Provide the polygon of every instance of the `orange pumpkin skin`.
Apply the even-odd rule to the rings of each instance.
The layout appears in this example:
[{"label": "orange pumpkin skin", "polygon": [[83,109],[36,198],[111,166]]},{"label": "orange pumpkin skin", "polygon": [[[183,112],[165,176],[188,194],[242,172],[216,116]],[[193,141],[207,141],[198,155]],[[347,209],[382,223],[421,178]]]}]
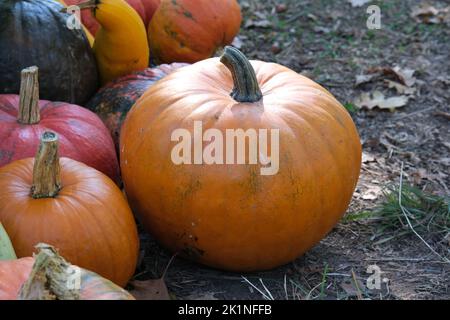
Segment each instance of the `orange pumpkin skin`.
[{"label": "orange pumpkin skin", "polygon": [[[239,272],[269,269],[292,261],[319,241],[331,230],[347,209],[359,176],[361,161],[361,146],[356,128],[347,111],[325,88],[291,70],[276,64],[252,61],[264,99],[254,103],[238,103],[229,94],[233,87],[232,75],[215,57],[184,68],[163,79],[148,90],[131,110],[122,129],[121,144],[121,165],[127,196],[131,206],[149,232],[164,245],[175,252],[181,251],[210,266]],[[174,165],[171,159],[172,148],[178,143],[170,141],[174,129],[185,128],[193,134],[193,121],[203,121],[203,132],[210,128],[220,129],[225,137],[225,129],[280,129],[280,161],[278,174],[271,176],[260,176],[261,165]]]},{"label": "orange pumpkin skin", "polygon": [[174,1],[170,0],[162,0],[149,25],[148,30],[149,42],[153,58],[160,63],[185,62],[192,63],[208,58],[212,57],[217,50],[231,43],[239,31],[242,18],[239,5],[236,0],[178,0]]},{"label": "orange pumpkin skin", "polygon": [[0,220],[8,234],[19,258],[31,256],[37,244],[43,242],[55,246],[68,261],[85,269],[91,270],[121,286],[124,287],[135,271],[139,247],[137,231],[133,215],[120,189],[105,175],[79,162],[66,158],[60,159],[62,188],[55,198],[33,199],[30,195],[32,183],[34,158],[28,158],[8,164],[0,169]]},{"label": "orange pumpkin skin", "polygon": [[[33,266],[34,260],[32,257],[27,257],[16,260],[0,261],[0,300],[17,300],[19,292],[23,283],[29,278]],[[82,300],[134,300],[134,297],[124,290],[116,286],[111,282],[103,278],[92,272],[82,269],[81,279],[80,298]]]}]

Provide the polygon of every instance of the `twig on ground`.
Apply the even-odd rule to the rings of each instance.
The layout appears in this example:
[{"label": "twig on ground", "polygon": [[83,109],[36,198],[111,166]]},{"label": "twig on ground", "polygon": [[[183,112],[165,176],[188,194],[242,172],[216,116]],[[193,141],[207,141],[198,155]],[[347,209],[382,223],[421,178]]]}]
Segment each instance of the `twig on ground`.
[{"label": "twig on ground", "polygon": [[[269,291],[269,295],[268,295],[261,290],[245,277],[243,276],[241,276],[243,280],[247,283],[253,288],[259,292],[266,300],[274,300],[272,295],[271,295]],[[268,291],[266,287],[263,285],[266,290]],[[262,283],[262,279],[260,279],[261,281]]]},{"label": "twig on ground", "polygon": [[289,300],[289,298],[287,290],[287,276],[285,273],[284,278],[284,288],[286,300]]},{"label": "twig on ground", "polygon": [[448,120],[450,120],[450,113],[445,112],[441,111],[436,111],[434,114],[434,115],[443,117],[447,119]]},{"label": "twig on ground", "polygon": [[436,107],[430,107],[428,108],[423,109],[413,112],[412,112],[408,114],[400,116],[397,119],[396,117],[396,121],[402,120],[416,115],[419,114],[423,113],[436,109]]},{"label": "twig on ground", "polygon": [[358,283],[356,275],[354,272],[353,268],[351,271],[352,275],[352,277],[357,293],[358,300],[363,300],[363,297],[360,289]]}]

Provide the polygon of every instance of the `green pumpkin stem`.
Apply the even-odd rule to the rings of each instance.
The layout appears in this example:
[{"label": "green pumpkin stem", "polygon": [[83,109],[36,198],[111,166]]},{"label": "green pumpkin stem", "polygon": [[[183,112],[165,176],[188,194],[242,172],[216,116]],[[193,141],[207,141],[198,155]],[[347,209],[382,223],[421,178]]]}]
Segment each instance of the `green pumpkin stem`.
[{"label": "green pumpkin stem", "polygon": [[234,86],[231,96],[238,102],[256,102],[261,100],[263,96],[258,83],[254,69],[250,62],[244,54],[236,48],[230,46],[226,46],[223,54],[219,60],[230,70],[233,78]]},{"label": "green pumpkin stem", "polygon": [[80,288],[73,288],[71,277],[73,274],[74,267],[58,254],[55,248],[46,244],[38,244],[36,247],[38,250],[32,270],[28,279],[22,286],[19,292],[18,299],[21,300],[80,300]]},{"label": "green pumpkin stem", "polygon": [[20,101],[18,117],[17,122],[30,125],[35,124],[40,122],[39,97],[38,67],[32,66],[21,71]]},{"label": "green pumpkin stem", "polygon": [[33,183],[31,191],[32,197],[36,199],[56,197],[61,188],[60,169],[58,150],[58,137],[55,133],[49,132],[45,132],[42,137],[38,151],[35,158],[33,173]]}]

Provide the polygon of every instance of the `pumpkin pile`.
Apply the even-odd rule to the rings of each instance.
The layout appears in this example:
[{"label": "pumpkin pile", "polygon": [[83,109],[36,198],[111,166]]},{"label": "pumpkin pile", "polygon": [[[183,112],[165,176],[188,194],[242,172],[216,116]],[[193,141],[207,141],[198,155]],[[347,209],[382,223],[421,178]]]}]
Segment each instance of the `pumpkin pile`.
[{"label": "pumpkin pile", "polygon": [[[237,0],[5,0],[0,3],[0,168],[0,261],[0,299],[133,299],[123,288],[133,276],[138,262],[139,243],[136,220],[164,247],[187,258],[212,267],[241,272],[270,269],[292,261],[321,240],[346,212],[358,179],[361,162],[361,147],[356,127],[344,107],[322,86],[279,64],[250,60],[239,50],[230,46],[241,25],[241,12]],[[65,287],[68,269],[81,269],[81,286],[75,290]],[[74,8],[82,12],[79,28],[69,28],[67,23]],[[259,148],[255,153],[250,147],[253,140]]]}]

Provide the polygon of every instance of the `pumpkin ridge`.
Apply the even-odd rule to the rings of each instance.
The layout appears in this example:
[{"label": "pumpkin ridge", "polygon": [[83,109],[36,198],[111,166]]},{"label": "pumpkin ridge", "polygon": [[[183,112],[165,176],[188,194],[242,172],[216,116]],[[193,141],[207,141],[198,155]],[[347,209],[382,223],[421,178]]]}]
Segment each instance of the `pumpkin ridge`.
[{"label": "pumpkin ridge", "polygon": [[[76,201],[78,207],[80,204],[84,211],[83,217],[87,213],[92,219],[93,223],[91,223],[89,229],[85,229],[86,238],[91,240],[93,240],[91,235],[93,230],[91,229],[94,228],[100,231],[100,235],[98,234],[94,237],[96,245],[96,247],[100,248],[106,245],[108,248],[108,250],[101,250],[107,252],[108,257],[101,257],[107,259],[105,260],[111,262],[115,260],[112,247],[108,237],[100,226],[103,225],[98,218],[96,213],[91,211],[85,206],[83,201],[79,201],[79,198],[75,197],[70,197],[71,199]],[[101,272],[106,276],[110,278],[117,278],[117,271],[113,267],[113,263],[108,263],[108,269]],[[82,213],[76,208],[72,206],[72,216],[75,212],[80,217]],[[86,225],[82,223],[78,225],[82,227]],[[75,257],[78,261],[79,256]],[[68,199],[66,195],[66,202]],[[83,194],[87,194],[84,191]],[[73,204],[70,202],[71,206]],[[103,203],[100,204],[104,205]]]}]

